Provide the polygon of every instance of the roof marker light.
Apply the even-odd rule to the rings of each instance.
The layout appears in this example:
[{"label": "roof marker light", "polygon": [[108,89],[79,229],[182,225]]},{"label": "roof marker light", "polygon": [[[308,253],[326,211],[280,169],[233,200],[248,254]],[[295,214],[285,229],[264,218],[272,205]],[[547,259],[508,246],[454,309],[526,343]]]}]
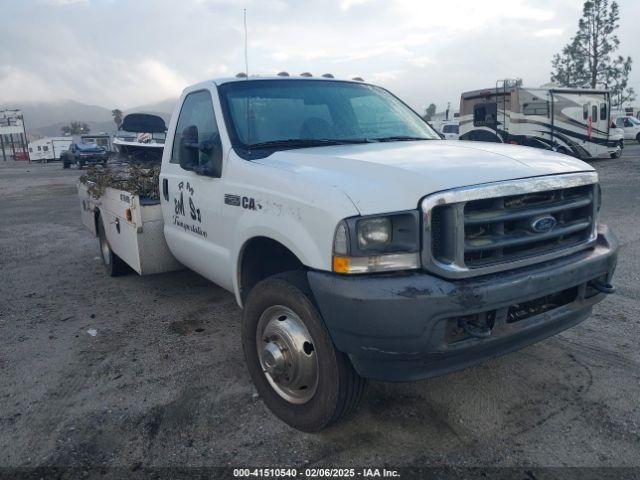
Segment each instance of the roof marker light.
[{"label": "roof marker light", "polygon": [[304,72],[299,75],[302,77],[312,77],[313,75],[309,72]]},{"label": "roof marker light", "polygon": [[289,73],[285,71],[282,71],[278,73],[277,76],[284,77],[289,77]]},{"label": "roof marker light", "polygon": [[333,79],[335,77],[330,73],[326,73],[321,76],[324,78],[329,78]]}]

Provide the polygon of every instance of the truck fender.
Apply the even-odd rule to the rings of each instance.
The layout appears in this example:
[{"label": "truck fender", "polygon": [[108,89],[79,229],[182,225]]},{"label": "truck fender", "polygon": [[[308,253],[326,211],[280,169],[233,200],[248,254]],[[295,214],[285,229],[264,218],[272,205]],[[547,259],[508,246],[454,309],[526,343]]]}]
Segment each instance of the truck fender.
[{"label": "truck fender", "polygon": [[233,243],[237,248],[231,251],[231,258],[236,260],[232,265],[233,289],[238,305],[242,307],[241,290],[240,286],[241,264],[245,249],[250,241],[259,237],[267,238],[279,243],[293,253],[303,266],[311,268],[326,270],[325,261],[329,251],[325,252],[310,234],[300,224],[296,225],[292,223],[283,231],[274,229],[266,225],[255,225],[238,233],[237,238]]}]

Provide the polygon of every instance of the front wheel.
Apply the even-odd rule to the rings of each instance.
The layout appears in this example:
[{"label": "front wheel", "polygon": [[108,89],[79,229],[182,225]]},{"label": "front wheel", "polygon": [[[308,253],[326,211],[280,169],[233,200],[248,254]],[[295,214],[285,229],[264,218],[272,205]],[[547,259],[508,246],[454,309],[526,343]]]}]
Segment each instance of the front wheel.
[{"label": "front wheel", "polygon": [[258,283],[249,293],[243,313],[242,341],[249,372],[260,396],[275,415],[294,428],[309,432],[319,431],[342,418],[356,408],[364,391],[366,381],[356,373],[347,356],[336,350],[319,313],[307,294],[305,272],[287,274],[270,277]]}]

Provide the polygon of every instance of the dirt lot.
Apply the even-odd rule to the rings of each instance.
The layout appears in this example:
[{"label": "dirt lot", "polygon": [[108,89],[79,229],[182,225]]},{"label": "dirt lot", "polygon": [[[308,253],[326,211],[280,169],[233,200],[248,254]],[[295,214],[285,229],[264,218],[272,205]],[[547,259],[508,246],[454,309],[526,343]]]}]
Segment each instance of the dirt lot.
[{"label": "dirt lot", "polygon": [[189,271],[146,277],[107,278],[98,257],[97,241],[81,226],[75,192],[78,170],[62,170],[60,164],[34,165],[0,161],[0,466],[74,465],[177,466],[429,465],[520,466],[640,466],[640,334],[640,145],[629,146],[620,160],[594,162],[601,176],[604,195],[603,220],[612,226],[622,243],[617,278],[618,293],[597,306],[592,317],[577,327],[541,343],[453,375],[411,384],[371,383],[359,412],[352,419],[316,436],[294,431],[272,416],[255,393],[244,364],[239,339],[240,311],[231,295]]}]

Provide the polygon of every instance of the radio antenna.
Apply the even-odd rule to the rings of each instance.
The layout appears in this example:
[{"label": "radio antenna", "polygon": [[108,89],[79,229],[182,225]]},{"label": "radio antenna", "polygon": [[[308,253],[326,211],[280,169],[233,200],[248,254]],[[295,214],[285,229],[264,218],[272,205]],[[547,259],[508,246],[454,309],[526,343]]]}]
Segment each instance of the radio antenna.
[{"label": "radio antenna", "polygon": [[246,9],[247,8],[243,9],[244,15],[244,43],[245,65],[245,70],[246,78],[248,78],[249,71],[248,68],[248,43],[247,22],[247,13]]}]

